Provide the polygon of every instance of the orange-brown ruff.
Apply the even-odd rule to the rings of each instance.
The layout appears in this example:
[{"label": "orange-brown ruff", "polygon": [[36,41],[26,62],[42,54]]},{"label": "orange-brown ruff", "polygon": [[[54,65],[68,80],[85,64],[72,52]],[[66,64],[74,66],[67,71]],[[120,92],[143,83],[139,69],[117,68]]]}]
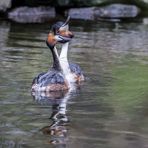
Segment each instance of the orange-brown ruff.
[{"label": "orange-brown ruff", "polygon": [[58,30],[57,33],[59,33],[61,36],[66,37],[71,37],[71,39],[74,35],[72,32],[63,30]]},{"label": "orange-brown ruff", "polygon": [[47,41],[49,44],[54,46],[56,43],[57,42],[55,38],[53,33],[49,33],[47,39]]},{"label": "orange-brown ruff", "polygon": [[55,38],[54,34],[50,33],[48,35],[47,42],[46,40],[47,45],[50,49],[52,54],[53,60],[53,65],[51,69],[46,72],[41,73],[37,76],[34,79],[32,83],[32,91],[42,91],[46,92],[51,91],[62,91],[67,90],[69,89],[67,81],[66,81],[62,71],[61,68],[57,53],[55,47],[54,47],[57,42],[56,38]]}]

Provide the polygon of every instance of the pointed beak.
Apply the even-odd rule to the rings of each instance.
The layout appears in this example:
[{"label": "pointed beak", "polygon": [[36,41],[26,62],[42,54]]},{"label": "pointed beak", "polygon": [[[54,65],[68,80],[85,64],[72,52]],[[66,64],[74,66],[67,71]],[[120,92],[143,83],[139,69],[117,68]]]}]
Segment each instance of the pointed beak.
[{"label": "pointed beak", "polygon": [[59,29],[60,30],[65,30],[65,31],[69,30],[69,26],[70,16],[68,16],[66,20]]},{"label": "pointed beak", "polygon": [[73,33],[69,31],[69,25],[68,25],[70,18],[70,17],[69,15],[64,23],[61,23],[61,22],[54,25],[53,24],[53,28],[52,29],[55,35],[55,37],[56,41],[60,43],[64,43],[68,42],[74,37]]},{"label": "pointed beak", "polygon": [[64,36],[58,35],[56,35],[55,38],[57,41],[57,42],[61,43],[65,43],[71,41],[72,38]]},{"label": "pointed beak", "polygon": [[63,27],[67,25],[68,25],[70,18],[70,16],[68,16],[66,20],[62,26],[60,27]]}]

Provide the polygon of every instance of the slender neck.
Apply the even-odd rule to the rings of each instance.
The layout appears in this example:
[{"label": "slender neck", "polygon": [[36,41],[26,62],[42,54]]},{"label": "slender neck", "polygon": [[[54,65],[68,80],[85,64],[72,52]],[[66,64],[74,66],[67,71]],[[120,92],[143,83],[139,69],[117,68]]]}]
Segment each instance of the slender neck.
[{"label": "slender neck", "polygon": [[67,56],[68,52],[68,47],[69,43],[68,42],[64,44],[63,44],[61,53],[59,59],[60,59],[60,63],[63,71],[65,75],[69,74],[70,72],[70,70]]},{"label": "slender neck", "polygon": [[56,47],[55,46],[51,48],[50,49],[52,53],[53,61],[53,69],[58,70],[56,71],[61,71],[61,67],[58,54]]},{"label": "slender neck", "polygon": [[61,53],[60,54],[60,60],[62,60],[66,62],[68,62],[67,55],[68,54],[68,50],[69,42],[68,42],[64,44],[63,44]]}]

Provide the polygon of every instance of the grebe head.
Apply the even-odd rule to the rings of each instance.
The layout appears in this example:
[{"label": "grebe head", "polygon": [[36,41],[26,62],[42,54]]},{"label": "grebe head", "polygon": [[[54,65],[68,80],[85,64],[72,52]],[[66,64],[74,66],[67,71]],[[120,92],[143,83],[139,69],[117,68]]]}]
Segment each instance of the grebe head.
[{"label": "grebe head", "polygon": [[70,18],[70,16],[68,16],[67,20],[64,22],[60,22],[62,21],[58,22],[51,27],[53,28],[51,28],[55,35],[59,35],[61,39],[62,38],[64,40],[60,41],[57,42],[64,43],[61,41],[71,39],[75,36],[74,35],[73,33],[69,31],[69,25],[68,25]]},{"label": "grebe head", "polygon": [[50,31],[47,38],[46,43],[49,48],[53,49],[57,42],[64,43],[68,42],[72,39],[69,37],[64,37],[59,34],[55,35],[52,31]]},{"label": "grebe head", "polygon": [[53,33],[57,34],[59,29],[61,28],[63,30],[68,30],[69,29],[69,25],[67,24],[69,24],[70,16],[68,16],[65,22],[60,21],[56,22],[54,25],[53,24],[51,29],[55,32]]}]

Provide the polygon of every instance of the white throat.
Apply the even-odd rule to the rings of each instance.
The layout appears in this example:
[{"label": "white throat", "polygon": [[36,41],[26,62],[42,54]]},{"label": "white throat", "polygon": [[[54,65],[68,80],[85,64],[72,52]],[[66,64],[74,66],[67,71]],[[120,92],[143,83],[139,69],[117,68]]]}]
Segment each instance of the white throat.
[{"label": "white throat", "polygon": [[69,74],[70,72],[68,60],[67,56],[68,52],[68,48],[69,44],[68,42],[64,44],[63,43],[62,48],[59,59],[61,64],[61,66],[65,75]]},{"label": "white throat", "polygon": [[68,41],[66,44],[65,42],[62,46],[62,49],[60,55],[60,60],[67,60],[67,56],[69,43]]},{"label": "white throat", "polygon": [[69,43],[68,42],[64,44],[63,44],[61,53],[59,58],[62,69],[65,76],[68,81],[68,82],[70,85],[71,87],[71,82],[75,82],[75,80],[74,76],[71,72],[68,60],[67,56],[68,54],[68,47]]},{"label": "white throat", "polygon": [[64,75],[68,83],[70,90],[71,92],[71,90],[75,90],[75,88],[74,83],[70,83],[73,82],[75,82],[75,78],[73,74],[71,72],[68,60],[68,56],[67,58],[68,54],[68,50],[69,42],[66,43],[65,42],[62,46],[62,49],[60,55],[59,57],[59,55],[56,47],[55,45],[54,51],[55,49],[55,54],[56,54],[59,60],[60,64],[61,67]]}]

